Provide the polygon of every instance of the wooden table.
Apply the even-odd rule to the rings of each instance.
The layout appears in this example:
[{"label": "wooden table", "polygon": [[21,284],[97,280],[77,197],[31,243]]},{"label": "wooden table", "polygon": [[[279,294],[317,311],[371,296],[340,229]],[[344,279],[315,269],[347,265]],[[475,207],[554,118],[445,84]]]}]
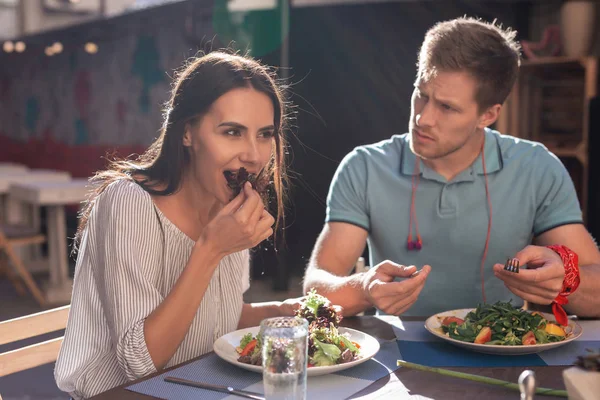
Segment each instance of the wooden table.
[{"label": "wooden table", "polygon": [[[519,399],[519,393],[511,390],[431,373],[417,371],[404,368],[400,368],[393,373],[380,379],[361,391],[349,398],[354,399],[398,399],[411,398],[496,400],[497,399]],[[391,325],[374,316],[363,316],[344,319],[341,325],[365,332],[381,340],[391,340],[395,338]],[[561,366],[548,366],[544,367],[527,367],[535,372],[538,386],[559,389],[565,389],[562,377],[562,371],[567,367]],[[521,367],[503,367],[499,368],[448,368],[448,369],[486,376],[517,382],[518,377],[525,368]],[[157,398],[144,395],[124,389],[134,383],[142,381],[165,372],[164,370],[147,377],[125,384],[93,397],[94,400],[140,400]],[[410,317],[402,320],[424,321],[426,318]],[[192,362],[207,355],[186,362]],[[180,366],[176,366],[168,369],[173,369]]]},{"label": "wooden table", "polygon": [[9,191],[10,197],[20,202],[33,205],[38,207],[47,206],[48,248],[49,257],[50,280],[45,289],[45,295],[49,304],[65,304],[70,302],[72,290],[72,281],[69,276],[68,259],[68,252],[65,211],[64,206],[71,204],[78,204],[85,200],[90,189],[88,179],[73,179],[68,181],[58,182],[29,182],[12,184]]}]

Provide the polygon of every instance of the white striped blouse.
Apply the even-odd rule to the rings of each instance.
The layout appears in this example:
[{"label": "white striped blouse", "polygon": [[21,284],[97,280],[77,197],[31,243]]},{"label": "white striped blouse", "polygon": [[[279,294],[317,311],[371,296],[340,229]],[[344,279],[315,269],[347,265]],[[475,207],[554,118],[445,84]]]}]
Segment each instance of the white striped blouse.
[{"label": "white striped blouse", "polygon": [[[165,299],[186,265],[195,243],[164,216],[154,204],[149,194],[134,182],[122,180],[110,185],[97,199],[92,211],[81,243],[76,265],[71,307],[64,339],[55,368],[55,377],[58,387],[76,399],[89,397],[156,371],[146,345],[143,331],[145,318]],[[167,366],[175,365],[208,352],[217,338],[236,329],[243,305],[243,292],[249,287],[249,251],[245,250],[223,258],[211,279],[205,295],[187,334]]]}]

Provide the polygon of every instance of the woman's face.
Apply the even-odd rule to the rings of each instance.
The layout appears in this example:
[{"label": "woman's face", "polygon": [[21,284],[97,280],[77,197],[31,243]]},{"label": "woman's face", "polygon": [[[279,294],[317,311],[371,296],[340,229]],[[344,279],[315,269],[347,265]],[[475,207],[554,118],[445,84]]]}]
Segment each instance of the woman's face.
[{"label": "woman's face", "polygon": [[206,114],[195,123],[187,125],[182,144],[189,148],[191,158],[190,169],[191,175],[205,193],[213,196],[223,204],[228,203],[234,193],[228,186],[224,173],[227,171],[236,172],[243,166],[249,173],[257,174],[264,168],[271,158],[275,146],[274,107],[272,101],[267,95],[252,88],[238,88],[225,93],[214,102]]}]

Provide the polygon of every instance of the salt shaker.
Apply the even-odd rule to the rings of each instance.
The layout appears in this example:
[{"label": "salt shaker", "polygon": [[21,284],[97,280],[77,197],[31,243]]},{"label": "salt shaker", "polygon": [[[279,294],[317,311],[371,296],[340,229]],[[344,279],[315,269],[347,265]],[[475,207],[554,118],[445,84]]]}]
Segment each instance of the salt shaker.
[{"label": "salt shaker", "polygon": [[518,380],[520,391],[520,400],[533,400],[536,387],[535,373],[531,370],[524,370],[520,375]]}]

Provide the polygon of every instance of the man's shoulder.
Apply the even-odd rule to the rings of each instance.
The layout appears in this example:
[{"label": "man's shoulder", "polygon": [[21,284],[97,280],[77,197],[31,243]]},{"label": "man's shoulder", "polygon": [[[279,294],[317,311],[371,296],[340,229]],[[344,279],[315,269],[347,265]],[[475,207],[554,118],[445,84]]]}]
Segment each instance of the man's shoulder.
[{"label": "man's shoulder", "polygon": [[513,160],[518,160],[522,161],[526,160],[537,164],[542,163],[553,163],[557,161],[556,156],[542,143],[535,141],[504,134],[492,130],[491,133],[497,140],[502,157],[505,162]]}]

